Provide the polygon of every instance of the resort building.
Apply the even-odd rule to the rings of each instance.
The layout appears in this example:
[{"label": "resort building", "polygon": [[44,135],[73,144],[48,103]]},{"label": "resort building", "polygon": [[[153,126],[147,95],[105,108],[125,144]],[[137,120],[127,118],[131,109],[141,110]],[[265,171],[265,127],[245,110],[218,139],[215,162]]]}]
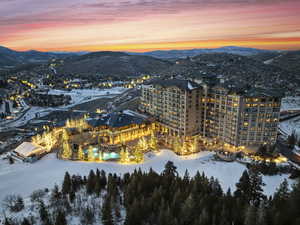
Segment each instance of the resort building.
[{"label": "resort building", "polygon": [[28,142],[24,142],[18,146],[12,153],[12,156],[25,161],[32,162],[43,155],[47,152],[45,148],[34,143]]},{"label": "resort building", "polygon": [[277,137],[281,100],[277,93],[256,88],[251,89],[247,92],[238,90],[230,89],[223,86],[208,87],[206,86],[201,100],[203,112],[202,110],[203,125],[200,129],[200,134],[205,137],[214,138],[236,147],[241,146],[245,146],[269,144],[275,144]]},{"label": "resort building", "polygon": [[151,82],[151,84],[142,86],[142,95],[139,110],[154,117],[163,128],[167,128],[168,132],[172,135],[187,136],[192,136],[198,134],[201,126],[200,99],[202,88],[194,82],[185,80],[179,80],[175,79],[166,81],[158,79]]},{"label": "resort building", "polygon": [[267,144],[275,144],[277,137],[277,129],[279,121],[281,98],[278,93],[256,88],[251,89],[247,91],[229,87],[223,84],[213,85],[202,84],[200,85],[192,81],[172,79],[173,80],[155,80],[147,85],[143,85],[140,110],[154,117],[159,123],[163,127],[168,130],[169,134],[175,136],[177,135],[187,137],[198,135],[204,139],[213,140],[232,146],[237,147]]},{"label": "resort building", "polygon": [[[66,126],[62,129],[61,138],[61,157],[67,159],[77,159],[102,160],[104,159],[103,155],[107,153],[112,153],[115,158],[126,144],[126,149],[134,148],[139,140],[146,137],[149,139],[153,134],[155,129],[155,123],[145,116],[129,110],[123,112],[116,112],[108,114],[101,114],[96,117],[88,117],[76,120],[70,120],[66,122]],[[107,159],[110,157],[105,157]]]}]

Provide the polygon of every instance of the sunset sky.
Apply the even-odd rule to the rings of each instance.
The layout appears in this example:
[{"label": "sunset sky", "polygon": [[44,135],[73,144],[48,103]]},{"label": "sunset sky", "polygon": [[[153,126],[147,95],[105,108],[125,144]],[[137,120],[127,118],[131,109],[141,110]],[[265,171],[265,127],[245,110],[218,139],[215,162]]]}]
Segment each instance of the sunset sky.
[{"label": "sunset sky", "polygon": [[125,51],[146,51],[160,49],[176,49],[209,48],[232,45],[271,49],[300,49],[300,0],[0,0],[0,45],[19,50],[25,50],[32,49],[46,51],[98,51],[102,50]]}]

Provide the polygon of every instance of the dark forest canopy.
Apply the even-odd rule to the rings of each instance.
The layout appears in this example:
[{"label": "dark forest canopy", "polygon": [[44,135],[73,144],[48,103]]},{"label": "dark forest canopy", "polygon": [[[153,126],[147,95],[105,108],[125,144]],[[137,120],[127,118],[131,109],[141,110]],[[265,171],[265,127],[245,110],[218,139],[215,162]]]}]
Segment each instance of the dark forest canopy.
[{"label": "dark forest canopy", "polygon": [[[280,185],[272,197],[268,197],[263,194],[263,184],[261,175],[255,169],[245,170],[237,184],[234,193],[229,189],[224,192],[217,179],[209,178],[198,172],[194,177],[190,177],[187,170],[183,177],[178,176],[177,169],[173,162],[168,161],[161,175],[151,169],[147,173],[137,169],[132,174],[126,173],[121,177],[115,174],[106,174],[104,170],[91,171],[87,177],[83,177],[66,173],[61,189],[57,185],[51,190],[49,204],[45,203],[38,193],[31,196],[31,200],[37,204],[39,219],[25,218],[22,224],[39,224],[39,220],[46,225],[67,225],[71,217],[80,215],[80,221],[84,224],[98,224],[97,221],[101,221],[105,225],[121,224],[130,225],[249,225],[300,225],[300,181],[290,190],[286,180]],[[92,202],[85,207],[82,201],[83,195]],[[13,220],[7,218],[5,225],[15,224]]]}]

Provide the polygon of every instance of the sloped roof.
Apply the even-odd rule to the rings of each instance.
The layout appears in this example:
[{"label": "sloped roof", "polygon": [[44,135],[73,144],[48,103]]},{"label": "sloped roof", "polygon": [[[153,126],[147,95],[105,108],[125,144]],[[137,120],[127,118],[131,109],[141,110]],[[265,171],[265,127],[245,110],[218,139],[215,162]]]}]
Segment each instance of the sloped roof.
[{"label": "sloped roof", "polygon": [[23,142],[22,144],[17,147],[14,151],[20,155],[26,157],[30,156],[32,154],[36,151],[41,150],[41,148],[37,145],[34,144],[30,142]]},{"label": "sloped roof", "polygon": [[145,122],[146,120],[147,119],[143,117],[138,115],[139,114],[135,114],[128,112],[112,112],[114,113],[106,114],[103,115],[99,118],[95,118],[89,119],[87,120],[88,124],[94,127],[103,126],[116,127],[114,128],[126,126],[133,124],[141,124]]}]

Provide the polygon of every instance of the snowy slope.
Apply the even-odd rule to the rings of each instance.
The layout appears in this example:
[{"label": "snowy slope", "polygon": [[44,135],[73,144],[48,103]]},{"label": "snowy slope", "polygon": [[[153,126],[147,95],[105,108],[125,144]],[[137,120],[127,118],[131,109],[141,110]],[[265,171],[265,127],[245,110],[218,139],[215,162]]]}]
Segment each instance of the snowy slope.
[{"label": "snowy slope", "polygon": [[[112,173],[123,174],[127,172],[131,172],[135,169],[140,167],[143,170],[148,170],[152,167],[155,171],[160,172],[164,169],[165,163],[169,160],[173,161],[178,168],[178,171],[182,176],[187,168],[191,176],[194,176],[197,171],[204,171],[207,176],[213,176],[217,178],[225,191],[230,187],[233,191],[235,188],[235,184],[239,179],[243,171],[246,169],[245,166],[236,162],[230,163],[214,161],[212,159],[213,152],[203,152],[187,157],[180,157],[168,150],[164,150],[157,154],[147,158],[143,164],[128,165],[124,165],[112,162],[93,163],[85,162],[75,162],[58,160],[55,156],[55,154],[49,154],[41,160],[33,164],[17,163],[13,165],[9,165],[6,161],[0,160],[0,202],[7,194],[20,194],[27,196],[34,190],[48,187],[52,188],[55,183],[61,184],[65,172],[67,171],[73,174],[87,175],[90,170],[98,168]],[[278,176],[265,176],[263,181],[267,184],[264,188],[266,194],[271,195],[287,175]]]},{"label": "snowy slope", "polygon": [[294,110],[300,110],[300,97],[298,96],[299,97],[294,97],[290,96],[290,97],[283,98],[281,104],[281,111]]},{"label": "snowy slope", "polygon": [[281,122],[280,121],[279,128],[284,135],[285,133],[285,136],[290,135],[294,132],[299,136],[300,134],[300,116],[294,118]]}]

